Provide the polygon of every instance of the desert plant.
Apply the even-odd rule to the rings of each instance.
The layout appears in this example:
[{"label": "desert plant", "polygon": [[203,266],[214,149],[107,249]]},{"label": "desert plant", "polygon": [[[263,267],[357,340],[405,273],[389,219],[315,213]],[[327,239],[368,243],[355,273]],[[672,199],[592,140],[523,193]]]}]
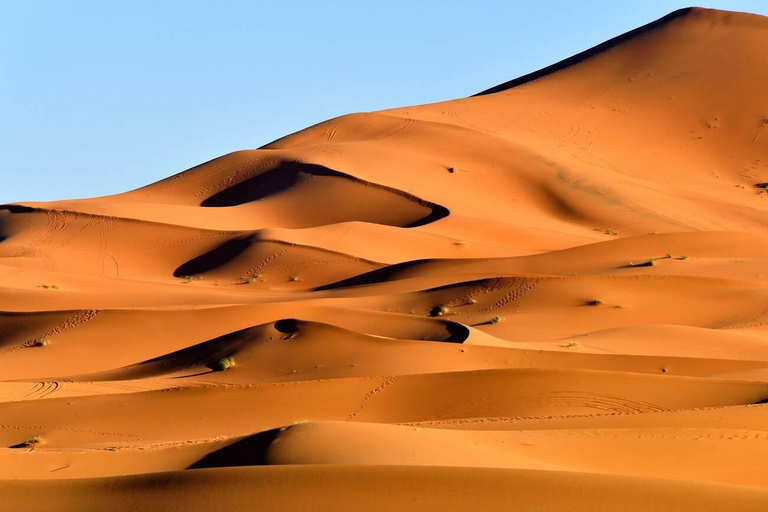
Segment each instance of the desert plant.
[{"label": "desert plant", "polygon": [[22,444],[23,446],[28,447],[34,447],[40,445],[42,442],[42,437],[38,435],[34,435],[36,436],[31,436],[25,440]]},{"label": "desert plant", "polygon": [[689,256],[686,255],[682,255],[680,259],[685,260],[689,259]]},{"label": "desert plant", "polygon": [[37,340],[34,342],[34,346],[43,347],[44,347],[50,344],[50,338],[45,337]]},{"label": "desert plant", "polygon": [[590,306],[599,306],[603,304],[603,300],[599,298],[595,298],[597,299],[594,299],[587,301],[587,305]]},{"label": "desert plant", "polygon": [[214,366],[214,370],[220,371],[224,371],[234,366],[235,362],[234,356],[227,356],[217,361]]},{"label": "desert plant", "polygon": [[298,282],[302,280],[297,276],[292,276],[289,281],[294,282]]},{"label": "desert plant", "polygon": [[495,316],[491,318],[490,323],[493,324],[499,323],[502,319],[500,316]]},{"label": "desert plant", "polygon": [[252,284],[256,282],[258,280],[254,277],[250,277],[252,278],[248,278],[247,281],[248,284]]},{"label": "desert plant", "polygon": [[648,265],[650,266],[654,266],[655,264],[655,258],[651,257],[649,260]]}]

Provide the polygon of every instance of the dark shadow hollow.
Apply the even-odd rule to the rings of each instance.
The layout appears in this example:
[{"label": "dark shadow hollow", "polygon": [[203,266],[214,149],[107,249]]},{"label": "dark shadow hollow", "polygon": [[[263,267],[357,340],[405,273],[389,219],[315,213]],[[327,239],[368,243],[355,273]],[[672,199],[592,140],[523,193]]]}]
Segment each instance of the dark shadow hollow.
[{"label": "dark shadow hollow", "polygon": [[271,445],[280,434],[282,429],[272,429],[252,435],[210,453],[186,468],[187,469],[219,468],[224,467],[268,465],[268,452]]},{"label": "dark shadow hollow", "polygon": [[0,211],[6,210],[12,213],[29,213],[37,211],[42,211],[32,207],[20,205],[10,204],[0,205]]},{"label": "dark shadow hollow", "polygon": [[294,334],[297,330],[297,319],[282,319],[275,322],[274,326],[277,331],[286,334]]},{"label": "dark shadow hollow", "polygon": [[389,280],[401,272],[425,262],[429,260],[414,260],[391,265],[332,283],[315,288],[313,291],[321,291],[346,288],[350,287],[381,283]]},{"label": "dark shadow hollow", "polygon": [[457,343],[461,344],[468,339],[470,332],[469,328],[462,324],[455,322],[447,321],[443,324],[450,336],[439,341],[453,343]]},{"label": "dark shadow hollow", "polygon": [[176,269],[173,274],[176,277],[189,276],[206,273],[223,265],[231,261],[248,249],[252,244],[254,240],[254,235],[248,235],[229,240],[223,243],[217,247],[183,264]]}]

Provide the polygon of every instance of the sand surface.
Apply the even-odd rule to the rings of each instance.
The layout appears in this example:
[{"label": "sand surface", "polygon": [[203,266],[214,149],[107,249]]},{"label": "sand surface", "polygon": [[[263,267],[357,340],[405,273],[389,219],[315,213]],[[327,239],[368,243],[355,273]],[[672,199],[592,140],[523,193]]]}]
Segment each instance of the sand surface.
[{"label": "sand surface", "polygon": [[768,18],[692,8],[678,12],[566,61],[469,98],[331,119],[254,150],[231,153],[135,191],[108,197],[43,203],[21,202],[0,207],[0,511],[84,510],[768,510],[768,163]]}]

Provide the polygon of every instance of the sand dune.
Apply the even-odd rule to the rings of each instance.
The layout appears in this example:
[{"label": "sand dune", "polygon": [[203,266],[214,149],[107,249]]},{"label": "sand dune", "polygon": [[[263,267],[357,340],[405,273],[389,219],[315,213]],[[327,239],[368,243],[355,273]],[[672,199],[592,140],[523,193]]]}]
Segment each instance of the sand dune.
[{"label": "sand dune", "polygon": [[768,432],[768,115],[768,19],[747,14],[693,8],[682,10],[571,58],[466,99],[333,118],[256,149],[234,152],[134,191],[108,197],[0,205],[0,510],[766,510],[768,482],[763,470]]}]

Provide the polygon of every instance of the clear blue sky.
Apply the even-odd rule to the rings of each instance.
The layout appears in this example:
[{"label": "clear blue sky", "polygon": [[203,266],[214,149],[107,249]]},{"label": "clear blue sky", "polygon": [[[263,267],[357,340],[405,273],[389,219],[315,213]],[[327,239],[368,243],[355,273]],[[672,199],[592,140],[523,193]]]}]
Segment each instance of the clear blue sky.
[{"label": "clear blue sky", "polygon": [[[234,150],[257,147],[314,123],[346,113],[433,102],[466,96],[540,68],[689,4],[670,0],[619,2],[614,0],[546,1],[338,1],[271,2],[134,0],[124,2],[4,0],[0,12],[0,201],[49,200],[110,194],[136,188]],[[768,14],[768,0],[711,0],[704,6]]]}]

